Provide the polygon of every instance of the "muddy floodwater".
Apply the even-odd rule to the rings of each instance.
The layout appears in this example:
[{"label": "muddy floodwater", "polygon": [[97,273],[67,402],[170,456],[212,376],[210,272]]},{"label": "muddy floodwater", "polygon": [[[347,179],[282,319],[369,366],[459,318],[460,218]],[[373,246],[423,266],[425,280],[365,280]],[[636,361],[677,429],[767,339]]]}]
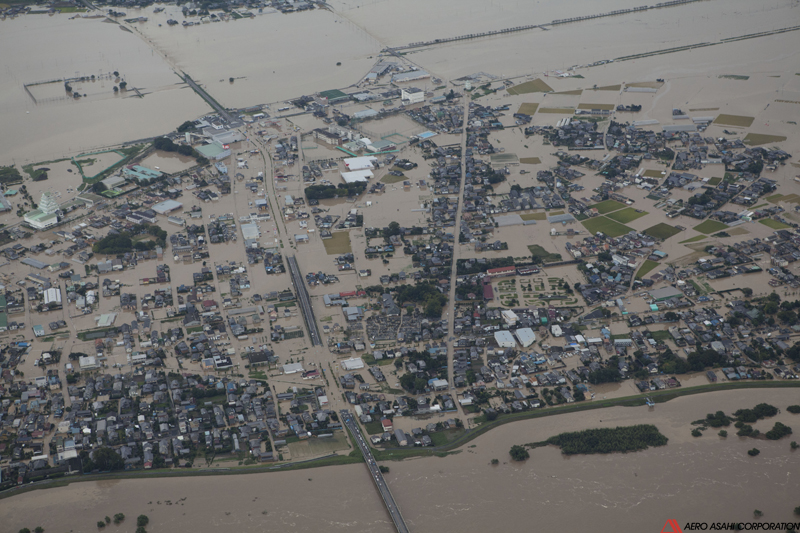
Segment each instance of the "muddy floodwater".
[{"label": "muddy floodwater", "polygon": [[[385,463],[391,468],[386,478],[411,531],[415,533],[453,531],[476,532],[497,530],[497,523],[515,529],[533,527],[577,532],[591,523],[593,532],[659,531],[665,521],[749,521],[755,508],[764,512],[764,520],[790,522],[800,488],[800,453],[790,451],[790,436],[777,442],[736,437],[732,426],[726,440],[717,436],[717,430],[708,429],[701,438],[690,437],[690,422],[718,409],[728,413],[766,401],[782,409],[781,415],[754,424],[763,433],[777,421],[798,427],[799,416],[788,414],[784,407],[799,400],[796,390],[741,390],[710,393],[676,399],[651,409],[644,407],[613,408],[507,424],[478,438],[452,456]],[[3,532],[41,525],[48,531],[94,531],[96,521],[122,511],[129,519],[118,531],[133,531],[133,517],[148,514],[152,531],[196,532],[237,531],[315,532],[319,531],[386,532],[395,531],[363,464],[296,471],[236,476],[90,482],[23,494],[2,501]],[[526,463],[511,463],[507,452],[512,445],[542,440],[564,431],[652,422],[670,439],[666,446],[636,453],[566,457],[553,447],[533,449]],[[750,458],[745,451],[756,446],[762,453]],[[501,461],[496,467],[490,464],[494,457]]]}]

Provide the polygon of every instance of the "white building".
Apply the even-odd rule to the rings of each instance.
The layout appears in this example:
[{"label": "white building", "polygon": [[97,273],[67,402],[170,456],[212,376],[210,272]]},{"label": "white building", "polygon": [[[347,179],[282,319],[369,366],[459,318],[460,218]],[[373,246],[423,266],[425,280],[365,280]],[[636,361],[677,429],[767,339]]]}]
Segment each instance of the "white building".
[{"label": "white building", "polygon": [[502,318],[508,326],[515,326],[518,320],[518,317],[514,311],[510,310],[503,310],[501,313]]},{"label": "white building", "polygon": [[23,218],[25,222],[35,229],[42,230],[58,224],[58,212],[59,206],[53,194],[49,192],[43,192],[40,201],[38,208],[25,214]]},{"label": "white building", "polygon": [[371,170],[367,169],[354,171],[346,172],[340,172],[340,175],[345,182],[345,183],[366,182],[370,179],[374,177],[374,175]]},{"label": "white building", "polygon": [[527,347],[534,343],[536,339],[535,334],[531,328],[520,328],[515,331],[517,339],[518,339],[522,347]]},{"label": "white building", "polygon": [[49,288],[44,291],[44,303],[49,306],[51,304],[59,306],[63,305],[62,304],[62,299],[61,295],[60,288]]},{"label": "white building", "polygon": [[341,364],[342,368],[346,371],[349,371],[361,369],[365,367],[363,360],[360,358],[351,358],[342,361]]},{"label": "white building", "polygon": [[283,373],[286,374],[291,374],[303,371],[303,367],[301,363],[292,363],[294,364],[289,364],[283,365]]},{"label": "white building", "polygon": [[551,330],[552,334],[556,337],[561,337],[563,334],[563,332],[559,325],[555,324],[551,326]]},{"label": "white building", "polygon": [[404,104],[409,105],[420,103],[424,102],[425,96],[424,91],[418,88],[414,87],[407,88],[402,88],[401,93],[401,98]]},{"label": "white building", "polygon": [[506,331],[499,331],[494,333],[495,340],[499,347],[504,348],[516,348],[516,343],[513,336],[510,332]]},{"label": "white building", "polygon": [[352,171],[372,169],[376,168],[377,158],[373,156],[362,156],[364,157],[345,158],[343,161],[344,166],[348,171]]}]

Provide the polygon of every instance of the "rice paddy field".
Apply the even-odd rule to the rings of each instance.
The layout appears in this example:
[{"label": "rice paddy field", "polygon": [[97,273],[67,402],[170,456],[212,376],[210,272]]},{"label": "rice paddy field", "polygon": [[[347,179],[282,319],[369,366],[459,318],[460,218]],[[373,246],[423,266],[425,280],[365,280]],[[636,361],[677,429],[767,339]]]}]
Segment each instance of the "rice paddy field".
[{"label": "rice paddy field", "polygon": [[621,223],[626,224],[648,214],[648,212],[642,211],[637,211],[633,206],[610,213],[607,217]]},{"label": "rice paddy field", "polygon": [[711,177],[713,178],[709,178],[708,184],[712,186],[715,186],[719,184],[722,180],[722,178],[718,177]]},{"label": "rice paddy field", "polygon": [[644,230],[644,234],[645,233],[653,237],[661,240],[665,240],[681,232],[675,227],[665,223],[660,223]]},{"label": "rice paddy field", "polygon": [[646,177],[660,178],[664,176],[664,175],[661,170],[649,169],[644,171],[643,176]]},{"label": "rice paddy field", "polygon": [[624,208],[625,204],[622,203],[615,200],[607,200],[591,206],[597,209],[600,214],[605,214]]},{"label": "rice paddy field", "polygon": [[641,279],[660,264],[655,261],[647,259],[642,265],[638,271],[636,275],[636,279]]},{"label": "rice paddy field", "polygon": [[786,136],[771,135],[754,133],[749,133],[744,137],[743,141],[746,145],[757,146],[766,144],[782,142],[787,140]]},{"label": "rice paddy field", "polygon": [[352,251],[349,232],[345,231],[332,233],[332,238],[323,240],[324,247],[328,255],[339,255],[353,252]]},{"label": "rice paddy field", "polygon": [[606,236],[614,238],[624,235],[633,230],[633,229],[616,221],[603,216],[599,216],[582,221],[581,222],[587,230],[593,233],[601,232]]},{"label": "rice paddy field", "polygon": [[791,228],[792,226],[771,218],[764,218],[758,220],[758,222],[770,228],[777,230]]},{"label": "rice paddy field", "polygon": [[535,114],[538,108],[539,104],[537,103],[524,103],[519,106],[518,113],[523,114],[531,115]]},{"label": "rice paddy field", "polygon": [[723,125],[743,127],[747,128],[751,126],[754,120],[754,117],[735,115],[723,114],[719,114],[713,123]]},{"label": "rice paddy field", "polygon": [[592,88],[592,90],[607,91],[617,91],[621,90],[621,85],[610,85],[608,86],[604,86],[600,87]]},{"label": "rice paddy field", "polygon": [[567,114],[572,115],[574,112],[574,108],[539,108],[538,112],[541,114]]},{"label": "rice paddy field", "polygon": [[701,233],[709,234],[714,233],[727,229],[729,226],[725,224],[718,221],[712,220],[706,220],[692,229]]},{"label": "rice paddy field", "polygon": [[686,244],[695,242],[700,241],[708,237],[706,236],[708,235],[699,235],[683,241],[680,241],[679,244]]},{"label": "rice paddy field", "polygon": [[583,109],[587,110],[596,109],[603,110],[607,110],[611,111],[615,109],[615,104],[604,104],[582,103],[578,105],[578,109]]},{"label": "rice paddy field", "polygon": [[522,164],[541,164],[541,159],[538,157],[527,157],[525,158],[520,158],[519,162]]},{"label": "rice paddy field", "polygon": [[545,93],[554,91],[553,89],[541,79],[536,79],[534,80],[522,83],[509,88],[507,92],[512,95],[518,95],[539,92]]}]

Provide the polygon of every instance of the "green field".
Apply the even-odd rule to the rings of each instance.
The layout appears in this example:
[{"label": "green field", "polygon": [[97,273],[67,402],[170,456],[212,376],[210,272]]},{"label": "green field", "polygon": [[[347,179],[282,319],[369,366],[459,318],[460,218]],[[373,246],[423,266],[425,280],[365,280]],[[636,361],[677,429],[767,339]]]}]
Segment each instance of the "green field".
[{"label": "green field", "polygon": [[518,95],[539,92],[546,93],[554,90],[541,79],[537,79],[516,85],[508,89],[507,92],[512,95]]},{"label": "green field", "polygon": [[587,230],[593,233],[601,232],[607,236],[612,238],[621,236],[633,230],[629,227],[616,221],[601,216],[588,219],[581,222]]},{"label": "green field", "polygon": [[757,221],[766,226],[776,230],[791,228],[792,226],[789,225],[771,218],[764,218]]},{"label": "green field", "polygon": [[580,89],[576,89],[578,90],[572,90],[554,93],[554,94],[563,95],[571,95],[580,96],[584,90]]},{"label": "green field", "polygon": [[762,134],[754,133],[748,133],[743,140],[744,143],[748,145],[755,146],[786,141],[787,137],[783,136]]},{"label": "green field", "polygon": [[348,231],[332,232],[332,238],[323,240],[324,245],[327,255],[339,255],[352,252],[349,234]]},{"label": "green field", "polygon": [[665,223],[660,223],[644,230],[644,234],[645,233],[653,237],[661,240],[665,240],[681,232],[675,227]]},{"label": "green field", "polygon": [[582,103],[578,105],[578,109],[590,110],[593,109],[606,110],[611,111],[615,109],[615,104],[598,104],[586,103]]},{"label": "green field", "polygon": [[648,259],[642,265],[638,271],[636,275],[636,279],[641,279],[647,274],[659,265],[659,263]]},{"label": "green field", "polygon": [[539,104],[537,103],[524,103],[519,106],[518,113],[522,114],[531,115],[535,114],[538,108]]},{"label": "green field", "polygon": [[720,114],[714,121],[715,124],[743,127],[750,127],[754,121],[754,117],[734,115],[724,114]]},{"label": "green field", "polygon": [[625,204],[622,203],[615,200],[606,200],[596,204],[589,206],[597,209],[600,214],[605,214],[624,208]]},{"label": "green field", "polygon": [[713,177],[709,179],[708,184],[711,186],[715,186],[719,184],[722,180],[722,178],[718,177]]},{"label": "green field", "polygon": [[539,221],[546,220],[547,214],[548,213],[539,212],[535,213],[529,213],[521,215],[520,216],[524,221],[535,220]]},{"label": "green field", "polygon": [[712,220],[707,220],[694,227],[694,231],[695,230],[701,233],[709,234],[718,232],[726,229],[730,227],[725,224],[718,221]]},{"label": "green field", "polygon": [[744,75],[737,75],[727,74],[725,75],[720,75],[717,77],[723,79],[740,80],[748,80],[750,76]]},{"label": "green field", "polygon": [[552,253],[547,251],[542,247],[538,245],[529,245],[528,248],[532,255],[533,256],[541,259],[543,263],[546,263],[562,261],[562,257],[560,254]]},{"label": "green field", "polygon": [[541,159],[538,157],[528,157],[524,158],[520,158],[520,161],[519,159],[520,164],[541,164]]},{"label": "green field", "polygon": [[707,238],[707,235],[699,235],[683,241],[680,241],[679,244],[686,244],[696,242],[704,239]]},{"label": "green field", "polygon": [[608,91],[618,91],[621,89],[621,85],[608,85],[610,86],[594,87],[593,86],[593,90]]},{"label": "green field", "polygon": [[638,213],[635,208],[630,207],[614,212],[606,216],[618,222],[625,224],[629,223],[639,218],[648,214],[648,212],[643,211]]}]

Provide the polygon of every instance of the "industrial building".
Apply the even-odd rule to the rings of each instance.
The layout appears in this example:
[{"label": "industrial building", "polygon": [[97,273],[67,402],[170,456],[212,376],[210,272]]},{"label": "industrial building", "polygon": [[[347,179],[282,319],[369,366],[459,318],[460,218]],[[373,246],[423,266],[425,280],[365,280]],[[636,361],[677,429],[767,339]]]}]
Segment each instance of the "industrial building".
[{"label": "industrial building", "polygon": [[183,208],[183,204],[174,200],[167,200],[152,206],[152,210],[159,214],[164,215],[173,211],[179,210]]},{"label": "industrial building", "polygon": [[370,170],[376,168],[377,158],[372,156],[361,156],[363,157],[346,158],[342,161],[345,167],[348,171],[354,171],[370,169]]},{"label": "industrial building", "polygon": [[366,169],[362,170],[359,170],[347,172],[340,172],[340,175],[345,182],[346,183],[366,182],[370,179],[374,177],[374,175],[371,170]]},{"label": "industrial building", "polygon": [[344,360],[341,363],[342,368],[346,371],[351,371],[361,369],[365,367],[363,360],[360,358],[354,358],[356,357]]},{"label": "industrial building", "polygon": [[425,94],[423,90],[415,87],[411,87],[407,88],[401,88],[401,99],[404,105],[411,105],[424,102]]},{"label": "industrial building", "polygon": [[535,334],[531,328],[520,328],[515,331],[516,336],[520,343],[522,347],[527,347],[534,343],[536,339]]},{"label": "industrial building", "polygon": [[518,321],[518,315],[514,311],[510,310],[504,310],[500,313],[505,323],[509,326],[515,326]]},{"label": "industrial building", "polygon": [[506,331],[499,331],[494,333],[495,340],[499,347],[504,348],[516,348],[516,343],[513,336],[510,332]]}]

